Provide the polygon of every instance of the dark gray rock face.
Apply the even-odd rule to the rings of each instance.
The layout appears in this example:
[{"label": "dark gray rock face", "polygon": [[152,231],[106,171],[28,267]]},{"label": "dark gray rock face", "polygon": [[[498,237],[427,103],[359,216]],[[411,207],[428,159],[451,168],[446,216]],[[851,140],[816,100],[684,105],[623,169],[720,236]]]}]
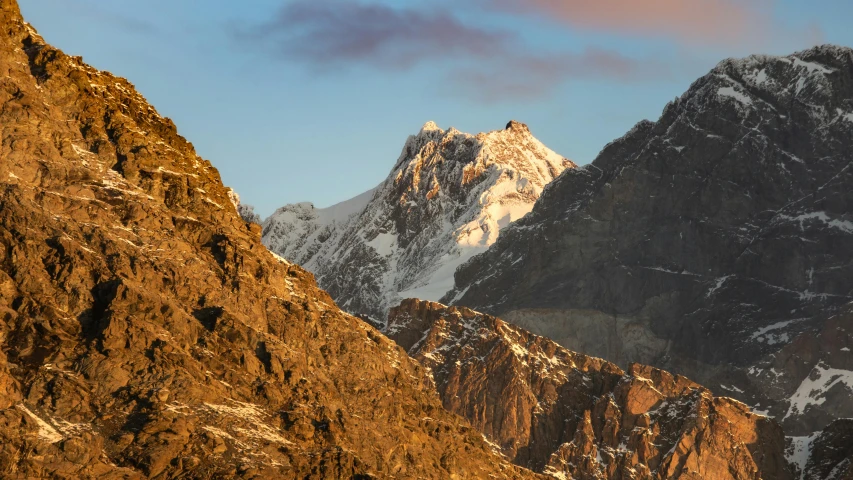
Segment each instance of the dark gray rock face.
[{"label": "dark gray rock face", "polygon": [[[835,421],[819,434],[805,439],[802,445],[804,449],[799,453],[810,453],[801,473],[801,478],[828,480],[848,480],[853,479],[853,443],[849,442],[853,435],[853,419],[841,419]],[[805,459],[804,455],[799,459]]]},{"label": "dark gray rock face", "polygon": [[[530,215],[506,229],[489,251],[472,259],[455,273],[456,287],[443,300],[493,313],[572,348],[625,364],[636,360],[684,374],[716,390],[777,413],[797,435],[821,429],[850,403],[853,381],[850,347],[842,346],[832,354],[833,367],[800,350],[780,359],[779,355],[787,346],[819,333],[853,298],[853,49],[823,46],[786,57],[753,56],[742,60],[727,60],[693,84],[684,95],[667,105],[658,122],[641,122],[624,137],[606,146],[592,165],[567,171],[546,188]],[[835,317],[839,329],[850,332],[851,316]],[[811,388],[810,384],[819,366],[830,373]],[[774,362],[787,364],[785,370],[771,370]]]}]

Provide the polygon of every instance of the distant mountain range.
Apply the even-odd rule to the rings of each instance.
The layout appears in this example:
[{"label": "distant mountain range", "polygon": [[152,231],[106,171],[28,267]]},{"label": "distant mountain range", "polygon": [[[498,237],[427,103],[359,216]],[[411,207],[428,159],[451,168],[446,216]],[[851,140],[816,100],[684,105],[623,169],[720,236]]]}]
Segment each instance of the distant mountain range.
[{"label": "distant mountain range", "polygon": [[781,422],[794,442],[806,442],[837,418],[853,417],[853,196],[853,49],[824,45],[785,57],[756,56],[723,62],[692,85],[685,94],[666,106],[658,122],[641,122],[625,136],[608,145],[592,164],[566,172],[547,188],[530,215],[509,226],[489,250],[457,269],[455,288],[443,300],[492,313],[568,347],[620,363],[641,362],[683,374],[723,394],[737,398]]},{"label": "distant mountain range", "polygon": [[606,148],[592,164],[579,167],[536,141],[525,124],[510,122],[503,130],[471,135],[429,124],[408,140],[390,175],[373,190],[324,210],[307,203],[285,206],[263,222],[222,183],[218,172],[126,80],[95,69],[47,44],[21,17],[15,0],[0,0],[0,429],[0,478],[528,479],[841,480],[853,478],[853,398],[853,50],[828,45],[785,57],[758,56],[723,62],[665,109],[658,122],[643,122]]},{"label": "distant mountain range", "polygon": [[[453,288],[439,298],[443,302],[494,314],[573,350],[604,358],[626,368],[635,361],[683,374],[720,394],[738,399],[785,425],[791,451],[805,451],[821,430],[845,431],[832,422],[853,414],[853,232],[853,49],[823,46],[788,56],[756,56],[722,62],[666,107],[657,122],[642,121],[623,137],[606,146],[591,165],[568,168],[543,190],[530,214],[501,227],[499,235],[463,261],[447,264],[455,270]],[[377,269],[362,256],[343,255],[325,272],[312,257],[306,263],[345,309],[375,318],[404,296],[434,301],[439,290],[415,290],[398,281],[399,276],[416,281],[430,276],[411,269],[411,262],[390,262]],[[388,296],[353,291],[370,280],[346,274],[332,278],[326,272],[346,271],[350,267],[377,277],[401,270],[415,274],[398,273]],[[419,217],[410,210],[399,210],[384,224],[403,225],[411,238],[436,229],[420,229]],[[434,258],[432,251],[419,244],[407,246],[406,259]],[[358,299],[381,298],[382,309],[365,309]],[[345,238],[380,238],[350,229]],[[391,336],[400,335],[399,326],[384,330]],[[348,252],[333,242],[330,252]],[[462,206],[481,205],[471,197]],[[274,218],[265,222],[267,239]],[[801,454],[798,464],[802,472],[806,463]]]}]

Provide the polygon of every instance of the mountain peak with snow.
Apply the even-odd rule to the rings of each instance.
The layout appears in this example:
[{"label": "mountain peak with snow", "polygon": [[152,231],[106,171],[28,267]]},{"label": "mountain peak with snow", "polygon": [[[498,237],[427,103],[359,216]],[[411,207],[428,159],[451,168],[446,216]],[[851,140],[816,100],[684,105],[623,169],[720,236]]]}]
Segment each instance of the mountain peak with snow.
[{"label": "mountain peak with snow", "polygon": [[435,122],[426,122],[417,135],[409,136],[389,176],[375,189],[337,206],[338,214],[332,215],[321,210],[290,205],[283,207],[264,222],[263,242],[276,253],[315,272],[319,282],[345,310],[383,322],[389,308],[407,296],[436,301],[452,288],[455,269],[496,241],[502,229],[528,213],[546,185],[568,168],[576,168],[575,164],[549,149],[532,135],[526,125],[511,120],[506,129],[471,135],[452,128],[443,131]]},{"label": "mountain peak with snow", "polygon": [[853,417],[853,344],[850,339],[853,293],[853,201],[851,155],[853,148],[853,50],[845,47],[821,46],[784,56],[759,55],[722,61],[665,108],[656,122],[641,121],[623,137],[607,145],[590,165],[569,171],[550,184],[530,214],[503,232],[495,245],[456,270],[457,287],[443,300],[496,314],[575,349],[622,364],[645,363],[679,373],[759,408],[778,419],[791,435],[806,439],[835,419]]},{"label": "mountain peak with snow", "polygon": [[437,124],[436,122],[432,121],[427,121],[422,127],[420,130],[420,133],[439,132],[443,131]]},{"label": "mountain peak with snow", "polygon": [[511,120],[506,124],[505,130],[510,130],[531,133],[527,125],[523,123],[519,122],[515,120]]}]

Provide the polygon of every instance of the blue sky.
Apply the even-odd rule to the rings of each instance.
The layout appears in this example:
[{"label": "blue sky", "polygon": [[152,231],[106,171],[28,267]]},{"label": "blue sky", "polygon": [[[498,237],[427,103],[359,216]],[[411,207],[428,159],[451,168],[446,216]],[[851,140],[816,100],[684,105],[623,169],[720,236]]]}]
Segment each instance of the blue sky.
[{"label": "blue sky", "polygon": [[664,106],[723,58],[754,53],[786,54],[824,42],[853,46],[853,3],[848,0],[795,1],[791,0],[596,0],[465,0],[464,7],[459,0],[255,0],[247,3],[230,0],[19,0],[24,16],[52,44],[90,64],[129,79],[163,115],[173,118],[182,134],[220,170],[224,181],[265,216],[283,204],[309,200],[322,208],[378,185],[391,169],[407,137],[429,120],[472,133],[502,128],[510,118],[527,123],[535,135],[552,149],[581,164],[591,162],[606,143],[620,136],[640,119],[657,119]]}]

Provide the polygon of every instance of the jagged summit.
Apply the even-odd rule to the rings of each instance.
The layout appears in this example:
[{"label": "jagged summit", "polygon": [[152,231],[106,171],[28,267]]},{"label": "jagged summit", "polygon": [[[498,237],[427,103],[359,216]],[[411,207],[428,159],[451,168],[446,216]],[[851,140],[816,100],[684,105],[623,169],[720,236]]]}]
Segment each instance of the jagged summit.
[{"label": "jagged summit", "polygon": [[838,66],[847,61],[853,56],[853,48],[845,46],[830,44],[822,44],[786,55],[751,54],[745,57],[733,57],[725,59],[719,62],[713,70],[717,70],[728,65],[742,66],[767,65],[777,62],[789,63],[798,59],[802,61],[817,60],[823,60],[829,63]]},{"label": "jagged summit", "polygon": [[507,123],[505,130],[511,130],[525,132],[529,133],[530,131],[527,125],[523,123],[513,120]]},{"label": "jagged summit", "polygon": [[[711,93],[737,110],[739,118],[747,118],[753,112],[774,108],[774,101],[799,101],[811,106],[809,114],[821,124],[825,124],[849,113],[853,108],[848,103],[852,100],[836,96],[836,79],[849,76],[853,65],[853,48],[833,45],[821,45],[785,56],[753,55],[743,58],[732,58],[721,61],[706,75],[695,82],[675,103],[688,102],[698,108],[713,107],[710,97]],[[831,109],[823,109],[821,105],[840,101],[841,105]],[[793,121],[788,116],[776,117],[782,120]]]},{"label": "jagged summit", "polygon": [[438,132],[444,131],[433,121],[427,121],[420,130],[420,134],[426,133],[439,131]]},{"label": "jagged summit", "polygon": [[465,416],[506,456],[517,464],[559,479],[672,479],[681,478],[725,480],[746,479],[793,479],[783,454],[785,444],[781,429],[772,419],[752,413],[745,405],[732,399],[715,397],[710,391],[683,377],[635,363],[624,371],[610,362],[570,351],[500,319],[462,307],[447,307],[437,303],[408,299],[391,310],[387,334],[430,371],[446,408]]},{"label": "jagged summit", "polygon": [[339,214],[332,219],[316,209],[290,205],[283,207],[264,222],[264,243],[280,255],[304,266],[316,274],[319,281],[345,309],[382,321],[388,310],[404,295],[436,300],[450,289],[455,268],[495,242],[501,229],[528,213],[545,186],[567,168],[575,168],[574,164],[546,147],[531,135],[526,127],[517,122],[508,129],[470,135],[451,128],[444,131],[429,121],[419,133],[408,138],[399,157],[387,179],[375,189],[340,205]]},{"label": "jagged summit", "polygon": [[657,122],[640,122],[623,137],[607,145],[590,165],[565,172],[546,189],[530,214],[506,229],[487,253],[475,257],[457,270],[455,289],[443,299],[496,314],[571,348],[624,364],[634,361],[655,365],[687,376],[780,418],[792,435],[811,435],[837,416],[853,416],[849,400],[853,392],[853,360],[848,334],[825,327],[836,320],[852,331],[849,303],[853,301],[853,208],[853,168],[853,50],[845,47],[821,46],[786,56],[754,56],[723,61],[665,107]]}]

